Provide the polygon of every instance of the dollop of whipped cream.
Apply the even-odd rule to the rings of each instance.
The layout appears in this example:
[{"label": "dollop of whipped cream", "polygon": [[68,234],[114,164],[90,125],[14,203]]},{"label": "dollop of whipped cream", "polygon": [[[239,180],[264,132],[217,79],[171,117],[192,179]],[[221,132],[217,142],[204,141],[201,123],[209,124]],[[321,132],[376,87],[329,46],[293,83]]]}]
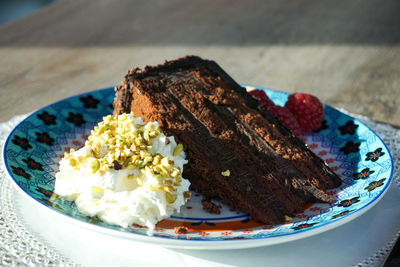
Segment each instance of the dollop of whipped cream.
[{"label": "dollop of whipped cream", "polygon": [[141,118],[134,117],[133,114],[124,114],[117,116],[107,115],[94,129],[83,147],[75,152],[72,148],[71,153],[66,153],[60,163],[59,171],[56,175],[55,188],[54,192],[63,199],[74,201],[79,211],[90,216],[96,216],[108,223],[126,227],[136,224],[154,229],[157,222],[172,215],[175,211],[179,212],[180,208],[190,197],[189,187],[190,183],[187,179],[182,178],[183,165],[187,163],[182,144],[177,144],[174,137],[163,134],[157,122],[151,122],[144,124]]}]

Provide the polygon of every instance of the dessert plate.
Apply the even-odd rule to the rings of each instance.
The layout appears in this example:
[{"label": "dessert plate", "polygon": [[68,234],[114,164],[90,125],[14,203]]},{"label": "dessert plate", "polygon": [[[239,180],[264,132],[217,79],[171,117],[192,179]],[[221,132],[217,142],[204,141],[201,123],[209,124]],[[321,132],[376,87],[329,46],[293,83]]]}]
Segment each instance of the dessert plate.
[{"label": "dessert plate", "polygon": [[[381,139],[372,131],[359,121],[329,106],[325,106],[325,121],[319,130],[301,137],[315,153],[321,157],[343,180],[342,186],[328,191],[329,194],[337,198],[337,202],[332,204],[315,203],[305,206],[302,212],[280,225],[263,225],[251,220],[247,214],[238,213],[221,204],[221,214],[209,214],[202,210],[201,195],[193,191],[191,200],[181,208],[181,212],[161,221],[153,231],[137,226],[126,229],[103,222],[96,217],[89,217],[79,212],[73,203],[52,197],[58,163],[65,151],[83,146],[91,130],[103,116],[113,113],[112,104],[114,96],[114,88],[106,88],[65,99],[43,108],[32,114],[15,127],[6,140],[4,147],[4,162],[10,178],[22,194],[47,212],[57,215],[62,219],[96,231],[126,239],[148,242],[170,247],[194,249],[227,249],[244,248],[276,244],[302,238],[323,232],[346,223],[359,216],[376,204],[382,197],[391,183],[393,166],[390,153]],[[263,89],[276,104],[283,105],[289,94],[268,89]],[[187,233],[175,233],[174,228],[178,226],[187,226]],[[247,85],[247,89],[255,89]]]}]

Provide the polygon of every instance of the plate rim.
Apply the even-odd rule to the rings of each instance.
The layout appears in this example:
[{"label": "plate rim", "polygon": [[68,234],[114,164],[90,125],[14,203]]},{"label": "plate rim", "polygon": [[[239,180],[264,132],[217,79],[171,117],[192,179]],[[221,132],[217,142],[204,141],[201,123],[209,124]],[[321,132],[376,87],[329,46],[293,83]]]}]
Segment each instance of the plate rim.
[{"label": "plate rim", "polygon": [[[36,110],[31,113],[14,127],[7,136],[3,145],[2,159],[6,175],[9,180],[25,198],[44,210],[53,212],[53,214],[57,214],[57,218],[61,220],[67,218],[69,222],[84,228],[116,237],[153,244],[157,244],[165,247],[187,249],[215,249],[220,250],[250,248],[278,244],[297,240],[319,234],[341,226],[361,216],[376,205],[383,197],[387,192],[393,181],[393,168],[394,170],[393,159],[390,150],[380,136],[363,122],[331,106],[324,104],[326,106],[355,120],[361,124],[374,134],[387,150],[391,165],[390,175],[388,177],[389,181],[377,196],[365,206],[359,208],[354,212],[346,216],[332,222],[315,227],[296,232],[282,234],[275,236],[250,239],[201,240],[179,239],[174,239],[170,237],[154,236],[150,236],[137,233],[121,231],[79,220],[66,214],[51,208],[36,199],[21,187],[13,177],[6,162],[6,152],[7,146],[14,132],[24,121],[49,107],[76,97],[87,94],[114,89],[116,87],[106,87],[104,88],[79,93],[59,100],[42,107]],[[240,84],[245,89],[249,88],[273,91],[279,93],[290,94],[286,92],[263,87],[244,84]]]}]

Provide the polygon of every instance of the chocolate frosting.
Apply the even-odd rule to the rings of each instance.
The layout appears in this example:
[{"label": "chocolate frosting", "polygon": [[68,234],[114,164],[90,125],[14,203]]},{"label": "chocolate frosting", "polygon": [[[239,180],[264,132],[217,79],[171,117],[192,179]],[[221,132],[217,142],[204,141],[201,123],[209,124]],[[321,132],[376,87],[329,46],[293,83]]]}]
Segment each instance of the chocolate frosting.
[{"label": "chocolate frosting", "polygon": [[[208,198],[216,198],[236,209],[250,214],[253,219],[263,223],[282,223],[285,219],[285,215],[290,216],[299,211],[305,203],[319,201],[332,203],[336,200],[325,193],[326,189],[339,186],[341,182],[338,176],[299,139],[267,112],[259,110],[259,102],[254,99],[213,61],[204,60],[194,55],[172,61],[167,61],[162,65],[145,67],[143,71],[137,68],[130,70],[121,85],[116,88],[116,96],[114,102],[114,114],[132,111],[146,122],[157,120],[168,135],[174,135],[184,146],[189,162],[185,167],[183,175],[191,181],[193,188]],[[220,175],[224,170],[230,170],[230,176]]]}]

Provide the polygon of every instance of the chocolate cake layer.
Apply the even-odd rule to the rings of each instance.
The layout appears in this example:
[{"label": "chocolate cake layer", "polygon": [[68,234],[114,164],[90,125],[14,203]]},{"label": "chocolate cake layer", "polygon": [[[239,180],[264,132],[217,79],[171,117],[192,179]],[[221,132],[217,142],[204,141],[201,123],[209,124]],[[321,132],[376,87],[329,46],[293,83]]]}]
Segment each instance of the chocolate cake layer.
[{"label": "chocolate cake layer", "polygon": [[[115,114],[132,111],[146,122],[151,121],[158,121],[165,132],[173,136],[184,145],[189,163],[184,168],[184,177],[190,180],[194,189],[209,198],[216,198],[236,209],[250,214],[253,219],[265,223],[282,223],[286,215],[290,216],[299,211],[305,203],[318,201],[329,202],[335,201],[322,190],[337,187],[341,180],[328,168],[326,164],[307,148],[303,142],[295,137],[272,116],[267,113],[261,113],[258,109],[258,103],[241,87],[228,76],[216,63],[195,57],[187,57],[175,61],[171,61],[157,67],[146,67],[143,71],[135,68],[125,76],[125,81],[117,88],[114,103]],[[220,173],[228,169],[232,175],[226,177]]]}]

